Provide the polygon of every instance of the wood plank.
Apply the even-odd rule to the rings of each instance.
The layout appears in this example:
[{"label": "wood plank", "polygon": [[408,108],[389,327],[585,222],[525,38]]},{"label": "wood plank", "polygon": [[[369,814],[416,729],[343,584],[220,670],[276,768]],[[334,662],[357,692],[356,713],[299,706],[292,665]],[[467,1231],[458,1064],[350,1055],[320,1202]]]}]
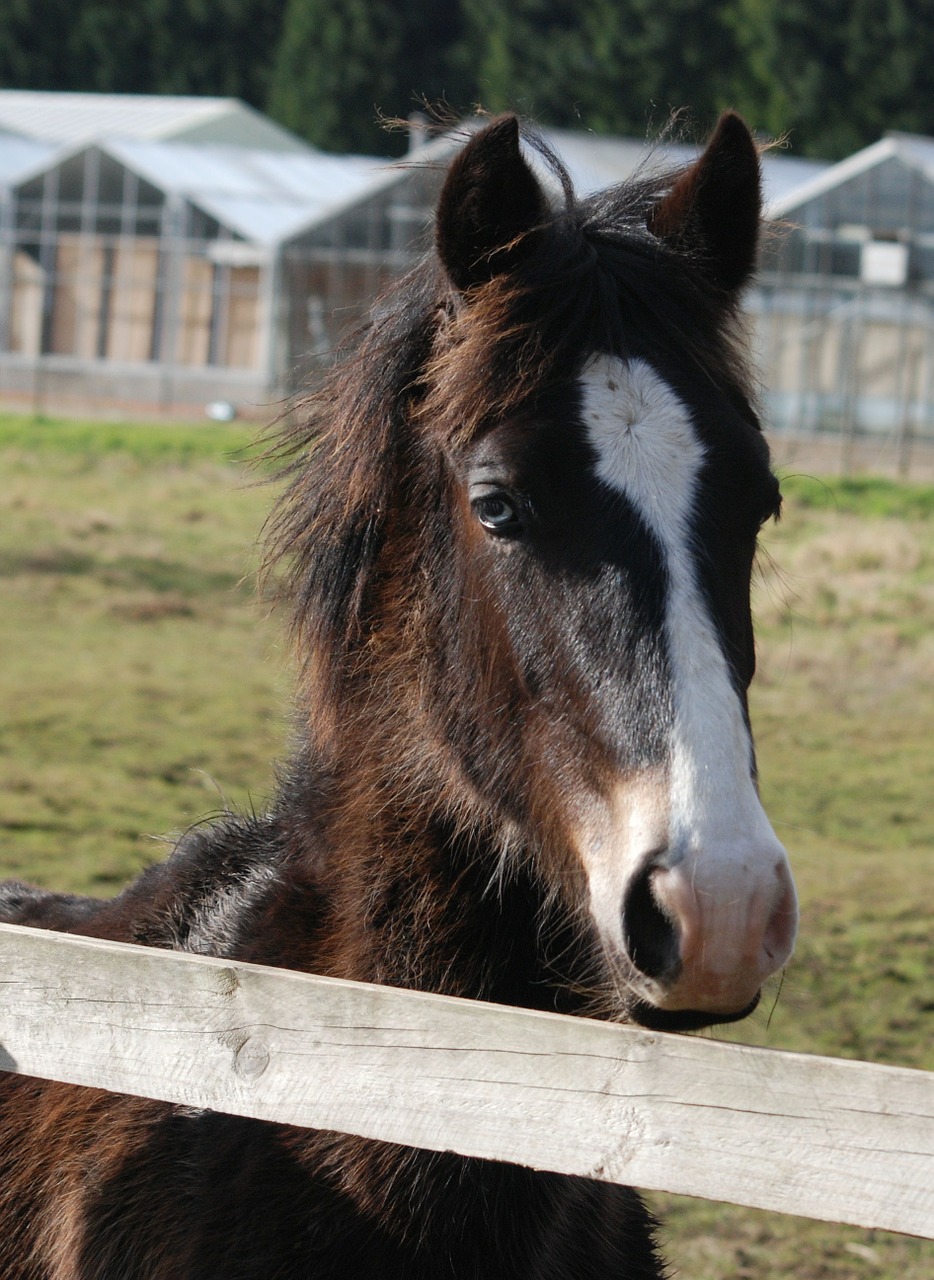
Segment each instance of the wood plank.
[{"label": "wood plank", "polygon": [[233,266],[229,273],[228,317],[226,338],[223,356],[220,362],[226,366],[240,368],[256,368],[259,354],[259,292],[260,272],[257,266]]},{"label": "wood plank", "polygon": [[10,348],[12,352],[35,357],[40,355],[41,349],[43,300],[45,288],[45,273],[40,265],[28,254],[21,250],[14,250],[13,261]]},{"label": "wood plank", "polygon": [[202,366],[207,365],[210,354],[211,325],[214,306],[214,295],[213,290],[214,266],[205,259],[188,254],[184,260],[182,292],[179,304],[178,327],[174,360],[180,365]]},{"label": "wood plank", "polygon": [[113,265],[113,284],[110,297],[107,333],[107,358],[119,362],[147,362],[151,357],[155,303],[159,266],[159,239],[151,236],[123,236],[116,240]]},{"label": "wood plank", "polygon": [[934,1238],[934,1074],[746,1047],[583,1020],[315,977],[267,968],[0,925],[0,1068],[184,1104],[523,1164],[539,1168]]}]

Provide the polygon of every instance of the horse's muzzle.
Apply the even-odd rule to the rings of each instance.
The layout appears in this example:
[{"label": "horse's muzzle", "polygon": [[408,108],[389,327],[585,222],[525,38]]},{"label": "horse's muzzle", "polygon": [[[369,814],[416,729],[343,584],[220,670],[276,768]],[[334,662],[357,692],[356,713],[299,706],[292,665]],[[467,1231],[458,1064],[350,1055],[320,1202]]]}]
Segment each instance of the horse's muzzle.
[{"label": "horse's muzzle", "polygon": [[755,1005],[763,982],[787,963],[794,945],[798,915],[796,893],[784,849],[777,841],[767,847],[718,849],[716,856],[687,853],[671,867],[655,858],[634,877],[624,897],[622,925],[624,948],[636,972],[636,984],[644,1003],[657,1010],[695,1016],[705,1022],[733,1020],[746,1014]]}]

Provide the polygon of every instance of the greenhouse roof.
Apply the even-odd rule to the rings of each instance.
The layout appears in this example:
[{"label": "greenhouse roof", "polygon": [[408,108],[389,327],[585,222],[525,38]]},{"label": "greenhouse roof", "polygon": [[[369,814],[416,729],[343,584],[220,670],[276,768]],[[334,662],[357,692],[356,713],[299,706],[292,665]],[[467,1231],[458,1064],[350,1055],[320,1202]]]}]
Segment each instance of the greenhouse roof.
[{"label": "greenhouse roof", "polygon": [[[228,142],[178,140],[197,126],[226,112],[243,113],[278,129],[236,100],[0,91],[0,185],[15,185],[77,155],[92,144],[160,190],[186,199],[241,238],[268,248],[297,237],[395,183],[405,181],[415,165],[443,162],[481,122],[468,120],[457,132],[439,137],[395,165],[376,158],[333,155],[314,150],[295,140],[293,149],[249,147]],[[563,158],[577,191],[588,193],[629,178],[640,169],[686,164],[698,153],[695,147],[668,143],[649,144],[638,140],[557,129],[541,131],[545,142]],[[768,214],[781,213],[842,168],[770,153],[762,157]],[[902,136],[900,144],[888,138],[876,147],[912,146],[934,172],[934,141]],[[14,118],[23,126],[30,113],[36,137],[9,131]],[[104,131],[100,136],[84,137],[93,127]],[[119,120],[120,137],[110,132]],[[842,165],[860,161],[863,152]]]},{"label": "greenhouse roof", "polygon": [[14,185],[37,168],[42,167],[58,150],[54,145],[23,138],[0,131],[0,187]]},{"label": "greenhouse roof", "polygon": [[562,129],[543,129],[539,132],[547,145],[555,151],[567,168],[575,190],[581,194],[590,194],[628,179],[644,167],[649,171],[688,163],[698,153],[694,147],[660,143],[654,146],[643,140]]},{"label": "greenhouse roof", "polygon": [[307,152],[313,150],[306,143],[238,99],[184,96],[76,93],[0,89],[0,130],[37,141],[73,146],[114,135],[116,124],[120,135],[127,138],[215,143],[267,150]]},{"label": "greenhouse roof", "polygon": [[927,178],[934,183],[934,138],[891,131],[883,140],[894,144],[897,154],[911,166],[922,171]]},{"label": "greenhouse roof", "polygon": [[[302,153],[268,152],[205,144],[165,143],[111,138],[94,144],[98,150],[164,193],[188,200],[237,236],[268,248],[356,201],[383,181],[388,166],[377,160],[358,157],[338,157],[312,151]],[[58,148],[0,135],[0,185],[17,186],[82,155],[88,147]]]},{"label": "greenhouse roof", "polygon": [[780,216],[789,213],[866,172],[891,159],[898,159],[907,167],[919,171],[929,182],[934,183],[934,139],[925,136],[891,132],[877,142],[826,168],[809,181],[793,190],[778,202],[776,211]]},{"label": "greenhouse roof", "polygon": [[[590,193],[630,178],[642,169],[649,173],[655,170],[686,165],[699,155],[699,148],[682,144],[644,141],[620,137],[604,136],[568,130],[546,129],[541,131],[543,139],[560,157],[567,167],[576,191]],[[825,162],[791,157],[767,151],[761,159],[766,212],[770,216],[778,204],[832,166]]]},{"label": "greenhouse roof", "polygon": [[[127,142],[189,145],[196,148],[225,191],[232,183],[218,174],[219,158],[206,155],[209,148],[236,150],[249,154],[263,153],[267,158],[265,169],[272,181],[271,200],[280,204],[280,214],[269,211],[268,227],[261,234],[265,240],[287,234],[302,221],[291,222],[286,208],[297,196],[284,170],[275,171],[270,155],[320,157],[325,164],[311,181],[325,184],[318,201],[306,190],[314,207],[305,222],[314,222],[317,205],[329,205],[328,188],[344,203],[355,194],[347,173],[368,164],[371,173],[389,171],[384,162],[332,156],[319,152],[238,99],[187,96],[74,93],[0,89],[0,133],[48,145],[74,147],[113,138],[117,121],[120,138]],[[694,146],[667,142],[652,144],[641,140],[562,129],[544,129],[541,134],[567,165],[576,189],[586,193],[626,180],[642,166],[686,164],[698,153]],[[835,166],[766,152],[762,162],[768,212],[780,212],[796,202],[799,192]],[[249,227],[263,220],[261,210],[248,207],[251,199],[263,200],[261,191],[246,195],[241,190],[236,198],[247,201],[238,214]],[[183,158],[158,160],[153,152],[150,160],[168,173],[187,166]],[[934,146],[930,140],[898,135],[906,146]],[[457,141],[440,138],[424,152],[444,143],[452,150]],[[472,131],[481,122],[469,121],[465,131]],[[246,163],[244,170],[252,168],[258,177],[261,169]],[[348,168],[326,170],[327,163]],[[282,200],[282,184],[291,189]],[[934,156],[925,161],[934,167]]]},{"label": "greenhouse roof", "polygon": [[357,157],[338,157],[310,151],[303,153],[267,152],[234,147],[110,139],[101,145],[103,150],[161,190],[183,196],[237,234],[251,241],[272,246],[311,222],[327,217],[334,209],[363,194],[384,167],[376,160]]}]

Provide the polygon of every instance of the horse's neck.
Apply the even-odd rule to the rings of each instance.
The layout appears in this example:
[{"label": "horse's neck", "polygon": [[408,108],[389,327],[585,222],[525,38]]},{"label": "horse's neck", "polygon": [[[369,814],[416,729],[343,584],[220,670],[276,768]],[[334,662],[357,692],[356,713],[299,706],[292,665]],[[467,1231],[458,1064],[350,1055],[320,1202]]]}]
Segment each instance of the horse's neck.
[{"label": "horse's neck", "polygon": [[546,909],[545,896],[519,853],[512,852],[506,865],[494,832],[466,829],[450,818],[440,816],[428,802],[401,810],[372,797],[342,794],[334,773],[327,784],[309,783],[299,805],[306,811],[317,802],[319,822],[314,838],[298,855],[313,871],[309,878],[327,902],[326,920],[322,928],[320,966],[334,976],[532,1007],[571,1008],[561,982],[548,970],[547,949],[570,953],[559,908]]},{"label": "horse's neck", "polygon": [[[309,782],[291,801],[294,819],[316,807],[316,827],[296,820],[293,830],[310,841],[303,849],[293,842],[291,860],[305,867],[307,891],[325,903],[317,929],[317,970],[334,976],[490,1000],[519,1006],[575,1011],[575,967],[582,963],[579,936],[557,906],[550,906],[518,849],[512,851],[509,865],[500,865],[501,851],[493,835],[463,829],[430,809],[401,812],[340,802],[340,770],[326,782]],[[635,1280],[659,1280],[661,1273],[652,1242],[652,1223],[637,1197],[626,1189],[370,1141],[343,1134],[311,1132],[291,1148],[318,1178],[323,1169],[352,1210],[345,1248],[363,1258],[359,1270],[347,1269],[347,1275],[424,1276],[446,1274],[452,1256],[458,1257],[463,1275],[487,1276],[492,1266],[515,1280],[540,1280],[542,1276],[626,1275]],[[359,1243],[360,1214],[373,1226],[374,1258]],[[386,1251],[391,1246],[404,1260],[396,1271]],[[341,1222],[333,1220],[336,1238],[341,1239]]]}]

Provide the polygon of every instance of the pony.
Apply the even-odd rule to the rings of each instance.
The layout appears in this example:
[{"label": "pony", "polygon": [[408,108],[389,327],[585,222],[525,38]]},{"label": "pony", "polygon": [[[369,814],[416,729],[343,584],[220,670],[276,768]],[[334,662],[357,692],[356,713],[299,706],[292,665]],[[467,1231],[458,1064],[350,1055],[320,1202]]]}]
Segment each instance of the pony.
[{"label": "pony", "polygon": [[[780,506],[738,332],[738,302],[755,266],[761,202],[758,151],[744,122],[727,113],[693,165],[578,199],[556,157],[530,155],[515,116],[497,117],[470,137],[448,168],[437,205],[434,250],[381,302],[283,441],[286,482],[268,528],[271,563],[290,602],[298,665],[293,748],[267,813],[225,816],[185,833],[166,862],[149,868],[112,901],[57,895],[14,881],[0,891],[4,920],[420,990],[684,1030],[745,1017],[792,950],[798,912],[787,858],[761,807],[746,696],[755,665],[749,591],[759,528]],[[5,1280],[570,1280],[661,1280],[656,1224],[635,1190],[492,1162],[235,1117],[8,1075],[0,1092],[0,1272]]]}]

